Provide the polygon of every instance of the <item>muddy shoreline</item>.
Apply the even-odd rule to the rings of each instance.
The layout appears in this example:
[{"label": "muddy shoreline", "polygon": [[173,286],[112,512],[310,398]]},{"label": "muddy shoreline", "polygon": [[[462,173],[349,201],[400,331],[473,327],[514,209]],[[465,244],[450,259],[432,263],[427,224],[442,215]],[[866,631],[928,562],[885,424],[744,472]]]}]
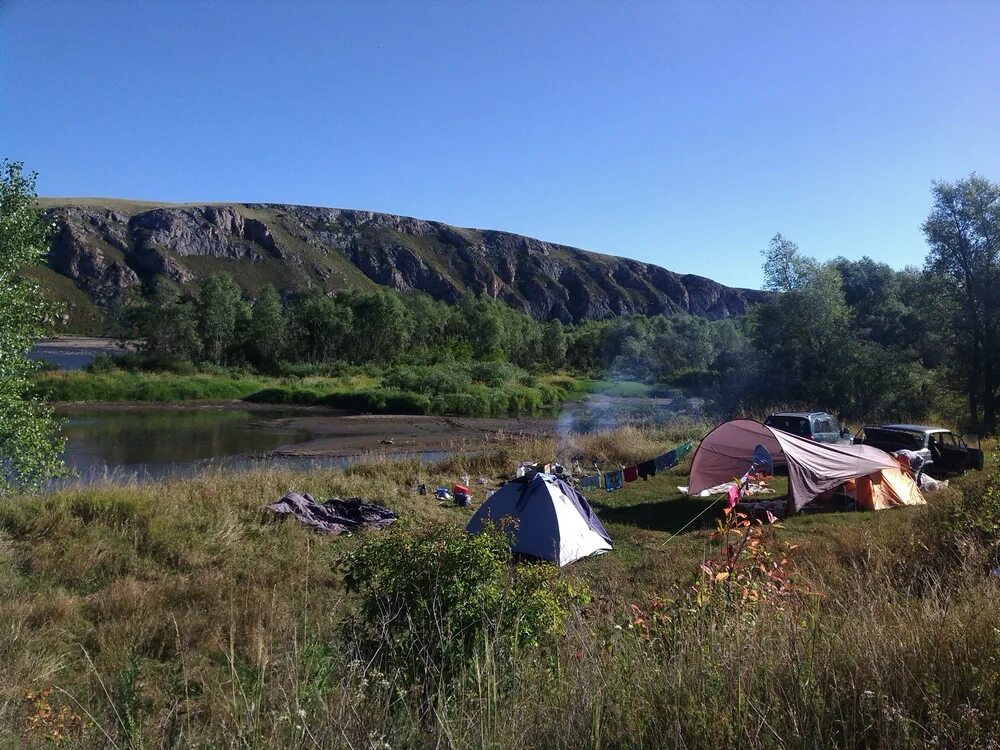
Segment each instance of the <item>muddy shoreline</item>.
[{"label": "muddy shoreline", "polygon": [[269,424],[307,432],[313,437],[309,441],[277,449],[274,455],[304,457],[342,457],[376,451],[382,454],[432,452],[463,452],[480,448],[484,445],[530,437],[550,436],[556,431],[556,418],[477,418],[429,416],[383,415],[309,415],[303,417],[275,420]]}]

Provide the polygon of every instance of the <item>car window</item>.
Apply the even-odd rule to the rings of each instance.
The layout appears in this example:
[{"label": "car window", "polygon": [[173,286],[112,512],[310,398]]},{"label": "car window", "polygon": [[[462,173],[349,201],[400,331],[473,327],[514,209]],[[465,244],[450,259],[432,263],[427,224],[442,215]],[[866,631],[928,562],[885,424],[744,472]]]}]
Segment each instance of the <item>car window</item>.
[{"label": "car window", "polygon": [[958,440],[957,436],[951,433],[942,433],[937,436],[943,446],[949,448],[958,448]]},{"label": "car window", "polygon": [[834,431],[832,427],[830,419],[824,418],[817,421],[816,428],[816,433],[824,433],[828,434]]},{"label": "car window", "polygon": [[807,419],[800,417],[778,417],[772,416],[767,419],[765,423],[769,426],[804,437],[810,436],[809,424]]},{"label": "car window", "polygon": [[924,433],[916,433],[907,431],[893,430],[888,433],[894,436],[908,449],[918,451],[925,447],[924,440]]}]

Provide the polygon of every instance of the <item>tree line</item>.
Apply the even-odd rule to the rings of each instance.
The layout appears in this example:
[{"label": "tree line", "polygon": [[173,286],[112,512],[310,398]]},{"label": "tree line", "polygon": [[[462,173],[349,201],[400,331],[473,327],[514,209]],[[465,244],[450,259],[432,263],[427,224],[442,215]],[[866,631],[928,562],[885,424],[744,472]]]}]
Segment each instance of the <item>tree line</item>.
[{"label": "tree line", "polygon": [[541,322],[499,301],[484,297],[465,296],[457,305],[449,305],[420,292],[400,294],[389,290],[343,290],[332,294],[316,287],[284,298],[270,285],[251,299],[228,274],[208,276],[197,289],[163,285],[148,299],[135,301],[116,315],[119,336],[139,339],[148,367],[170,367],[182,362],[230,367],[251,367],[263,372],[281,371],[286,365],[373,364],[380,365],[505,361],[534,372],[568,371],[659,383],[679,372],[711,369],[720,353],[741,347],[743,323],[731,320],[713,321],[685,314],[625,317],[564,326],[559,320]]},{"label": "tree line", "polygon": [[508,361],[530,371],[562,371],[670,385],[707,398],[720,414],[785,406],[829,409],[848,418],[913,419],[964,415],[964,423],[991,432],[996,430],[1000,379],[1000,187],[976,175],[954,183],[934,183],[934,206],[923,227],[930,249],[923,266],[897,270],[866,257],[818,262],[778,233],[763,252],[765,288],[775,293],[742,318],[712,321],[685,314],[622,317],[564,325],[558,321],[541,322],[494,299],[469,295],[453,306],[416,292],[401,294],[386,290],[345,290],[332,293],[316,288],[284,297],[268,286],[251,300],[227,274],[210,275],[197,289],[164,286],[119,317],[140,340],[151,362],[163,365],[178,361],[275,371],[292,364],[320,366],[336,362],[360,365],[431,364],[450,362]]}]

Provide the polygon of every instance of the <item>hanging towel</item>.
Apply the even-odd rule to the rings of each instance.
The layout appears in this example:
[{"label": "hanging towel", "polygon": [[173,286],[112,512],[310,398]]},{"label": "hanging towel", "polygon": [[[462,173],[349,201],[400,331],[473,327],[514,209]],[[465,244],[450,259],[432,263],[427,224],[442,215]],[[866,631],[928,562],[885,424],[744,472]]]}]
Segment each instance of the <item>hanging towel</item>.
[{"label": "hanging towel", "polygon": [[604,473],[605,483],[605,490],[609,492],[622,488],[623,478],[623,474],[622,470],[615,470],[615,471]]},{"label": "hanging towel", "polygon": [[674,447],[673,452],[678,460],[689,453],[692,449],[692,443],[689,441],[675,448]]},{"label": "hanging towel", "polygon": [[592,475],[590,476],[585,476],[580,479],[580,484],[581,488],[595,488],[599,486],[599,475]]},{"label": "hanging towel", "polygon": [[638,480],[638,471],[637,466],[629,466],[623,470],[623,478],[625,482],[632,482]]},{"label": "hanging towel", "polygon": [[655,475],[657,471],[655,460],[648,460],[637,464],[638,474],[644,481]]},{"label": "hanging towel", "polygon": [[678,462],[673,450],[668,452],[654,458],[654,463],[656,470],[662,472],[676,465]]}]

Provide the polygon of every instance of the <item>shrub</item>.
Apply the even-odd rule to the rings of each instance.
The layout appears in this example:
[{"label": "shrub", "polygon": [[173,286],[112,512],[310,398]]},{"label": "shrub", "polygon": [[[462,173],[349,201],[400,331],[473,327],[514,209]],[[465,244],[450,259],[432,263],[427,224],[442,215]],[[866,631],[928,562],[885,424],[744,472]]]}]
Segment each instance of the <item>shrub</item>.
[{"label": "shrub", "polygon": [[508,537],[496,527],[474,537],[451,525],[438,525],[421,532],[397,531],[371,538],[346,557],[345,582],[350,590],[360,594],[360,607],[348,626],[359,651],[358,657],[408,685],[419,685],[423,697],[429,700],[439,687],[488,651],[493,659],[508,660],[513,675],[513,655],[523,649],[541,647],[562,631],[572,604],[586,602],[586,594],[559,578],[558,569],[548,564],[513,564]]},{"label": "shrub", "polygon": [[993,546],[1000,542],[1000,468],[996,468],[984,478],[972,477],[967,481],[958,501],[954,503],[946,517],[947,528],[953,532],[960,532],[974,535],[981,544]]},{"label": "shrub", "polygon": [[102,353],[97,355],[88,363],[84,369],[89,372],[96,373],[103,373],[110,372],[117,369],[117,359],[108,353]]}]

